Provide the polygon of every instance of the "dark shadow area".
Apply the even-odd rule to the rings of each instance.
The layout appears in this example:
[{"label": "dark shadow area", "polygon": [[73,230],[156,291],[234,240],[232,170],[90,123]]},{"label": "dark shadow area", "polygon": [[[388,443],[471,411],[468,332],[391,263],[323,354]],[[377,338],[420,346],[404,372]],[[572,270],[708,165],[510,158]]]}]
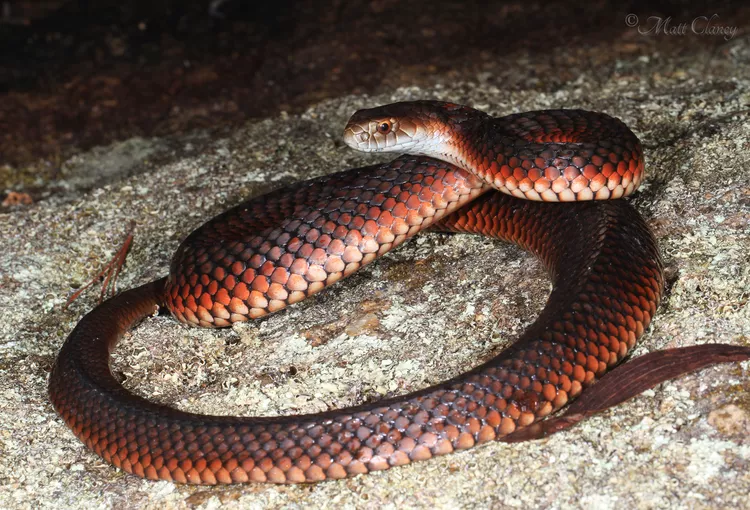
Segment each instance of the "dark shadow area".
[{"label": "dark shadow area", "polygon": [[[340,95],[382,92],[403,85],[426,85],[474,77],[485,69],[495,69],[498,61],[516,55],[540,64],[539,77],[531,86],[550,91],[575,77],[567,62],[582,59],[595,64],[652,52],[656,44],[661,53],[689,52],[691,45],[715,45],[718,52],[726,41],[720,37],[641,37],[624,21],[627,15],[671,17],[676,21],[717,14],[722,23],[746,27],[750,10],[743,1],[724,2],[719,6],[698,7],[695,2],[584,2],[509,1],[501,2],[457,1],[407,2],[392,0],[277,0],[273,2],[156,0],[125,2],[110,0],[0,1],[0,165],[20,166],[44,160],[54,167],[78,150],[135,136],[164,135],[202,127],[230,126],[249,118],[266,116],[282,111],[296,112],[315,102]],[[512,68],[496,78],[498,87],[529,87],[530,83],[514,83]]]}]

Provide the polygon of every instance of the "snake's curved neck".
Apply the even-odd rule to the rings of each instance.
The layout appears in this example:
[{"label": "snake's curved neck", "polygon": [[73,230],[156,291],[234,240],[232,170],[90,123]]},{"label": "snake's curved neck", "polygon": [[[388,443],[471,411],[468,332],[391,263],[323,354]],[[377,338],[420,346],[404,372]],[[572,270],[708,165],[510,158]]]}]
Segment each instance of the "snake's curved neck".
[{"label": "snake's curved neck", "polygon": [[[482,145],[486,139],[487,123],[485,118],[473,117],[459,121],[449,120],[446,124],[447,135],[437,147],[434,152],[423,154],[453,164],[483,178],[487,174],[489,162],[486,158],[475,157],[484,153]],[[489,180],[487,184],[493,184]]]}]

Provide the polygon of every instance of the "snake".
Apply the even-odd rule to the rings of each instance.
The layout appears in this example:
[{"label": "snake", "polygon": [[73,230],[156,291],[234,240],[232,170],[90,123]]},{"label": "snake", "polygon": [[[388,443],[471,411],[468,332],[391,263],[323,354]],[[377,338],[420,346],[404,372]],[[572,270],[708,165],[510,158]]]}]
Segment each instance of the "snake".
[{"label": "snake", "polygon": [[[663,266],[655,238],[644,219],[627,200],[612,200],[632,194],[644,177],[644,155],[639,139],[622,121],[603,113],[564,109],[536,111],[495,117],[467,106],[437,101],[410,101],[357,111],[344,129],[344,143],[360,151],[405,153],[391,162],[343,171],[294,184],[246,201],[206,222],[186,237],[172,259],[169,275],[108,299],[83,317],[64,342],[49,377],[49,395],[53,406],[73,433],[92,451],[116,467],[141,477],[193,484],[223,484],[249,482],[298,483],[337,479],[399,466],[510,437],[542,421],[575,399],[626,357],[650,323],[664,291]],[[515,342],[492,358],[451,379],[411,393],[320,413],[266,417],[211,416],[196,414],[153,403],[126,390],[109,370],[110,354],[124,333],[159,308],[167,308],[177,320],[194,326],[221,327],[275,313],[318,292],[376,259],[424,229],[478,234],[515,243],[535,255],[547,269],[554,285],[542,312]]]}]

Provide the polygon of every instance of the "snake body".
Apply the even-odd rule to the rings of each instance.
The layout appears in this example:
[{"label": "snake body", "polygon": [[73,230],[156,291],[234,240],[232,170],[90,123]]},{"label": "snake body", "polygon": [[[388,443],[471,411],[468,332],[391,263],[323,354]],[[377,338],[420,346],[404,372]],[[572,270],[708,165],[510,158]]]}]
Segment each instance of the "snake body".
[{"label": "snake body", "polygon": [[[508,436],[541,420],[569,402],[626,356],[653,317],[663,289],[662,265],[653,235],[639,214],[625,201],[586,201],[595,198],[616,198],[634,190],[643,175],[643,158],[638,138],[620,121],[604,114],[569,110],[541,111],[495,118],[466,107],[436,102],[411,102],[356,112],[345,131],[346,142],[360,149],[411,152],[387,164],[349,170],[310,180],[249,200],[211,220],[188,236],[174,255],[169,276],[125,292],[101,304],[82,319],[65,342],[50,376],[49,391],[54,407],[77,436],[102,458],[126,471],[146,478],[208,484],[256,481],[286,483],[334,479],[410,463]],[[368,263],[426,227],[482,234],[516,243],[538,256],[550,271],[554,287],[541,315],[514,344],[487,362],[449,381],[407,395],[323,413],[277,417],[234,417],[197,415],[155,404],[127,392],[109,372],[109,354],[125,331],[160,306],[166,306],[179,321],[202,326],[223,326],[272,313],[317,292]],[[538,202],[582,200],[571,204]],[[493,187],[506,193],[488,192]]]}]

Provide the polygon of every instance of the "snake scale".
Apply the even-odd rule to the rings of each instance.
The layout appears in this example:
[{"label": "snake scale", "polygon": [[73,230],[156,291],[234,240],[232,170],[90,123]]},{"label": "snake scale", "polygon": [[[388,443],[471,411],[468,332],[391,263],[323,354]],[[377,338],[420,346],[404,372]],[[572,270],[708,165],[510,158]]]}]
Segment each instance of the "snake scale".
[{"label": "snake scale", "polygon": [[[629,353],[655,314],[664,286],[662,264],[653,234],[633,206],[619,198],[635,190],[643,177],[644,161],[639,139],[619,120],[604,114],[578,110],[545,110],[494,118],[464,106],[430,100],[395,104],[356,112],[345,129],[345,143],[360,150],[408,153],[386,164],[353,169],[301,182],[249,200],[208,221],[185,239],[172,260],[169,276],[125,292],[102,303],[81,320],[63,345],[50,377],[49,392],[54,407],[76,436],[106,461],[137,476],[187,483],[308,482],[341,478],[430,458],[518,433],[562,408],[617,364]],[[318,292],[427,228],[480,234],[516,243],[539,257],[550,272],[554,287],[541,314],[516,342],[494,358],[450,380],[410,394],[316,414],[270,417],[203,416],[155,404],[126,391],[109,371],[109,355],[124,332],[162,305],[179,320],[192,325],[219,327],[271,314]]]}]

